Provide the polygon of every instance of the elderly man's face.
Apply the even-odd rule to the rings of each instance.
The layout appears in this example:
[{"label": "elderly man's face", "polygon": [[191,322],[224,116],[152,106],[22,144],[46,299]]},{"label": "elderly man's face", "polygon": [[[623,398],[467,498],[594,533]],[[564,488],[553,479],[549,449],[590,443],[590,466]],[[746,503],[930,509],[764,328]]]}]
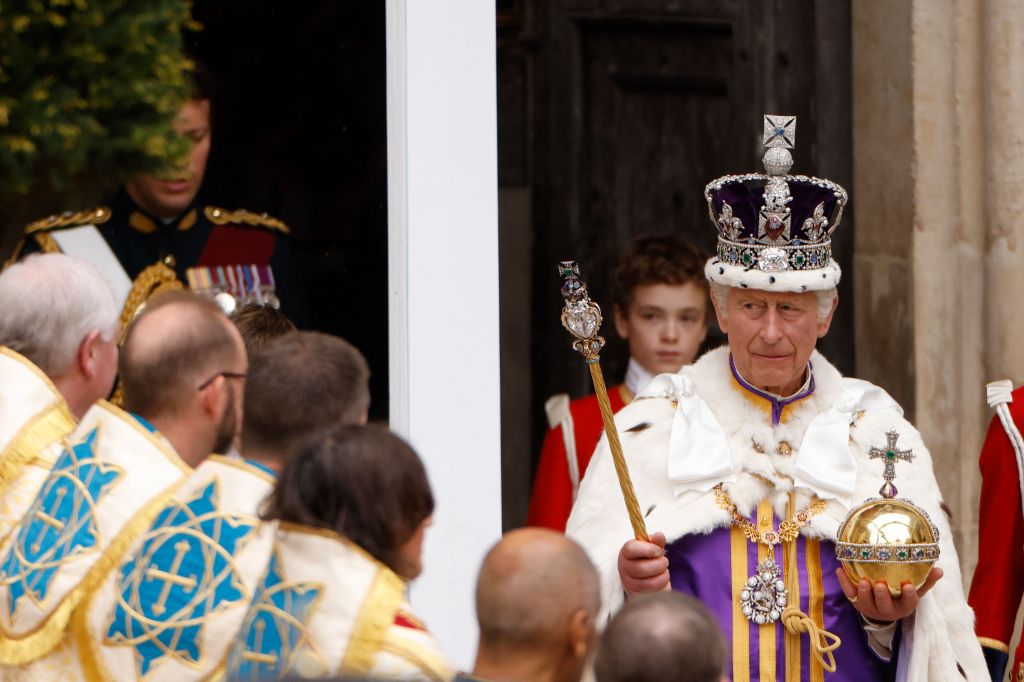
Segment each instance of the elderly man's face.
[{"label": "elderly man's face", "polygon": [[818,320],[818,299],[814,292],[790,293],[738,289],[734,288],[729,291],[726,311],[720,310],[716,301],[716,313],[722,330],[727,334],[729,346],[737,368],[742,376],[760,389],[787,397],[797,391],[805,380],[804,371],[817,340],[828,332],[835,305],[824,320]]}]

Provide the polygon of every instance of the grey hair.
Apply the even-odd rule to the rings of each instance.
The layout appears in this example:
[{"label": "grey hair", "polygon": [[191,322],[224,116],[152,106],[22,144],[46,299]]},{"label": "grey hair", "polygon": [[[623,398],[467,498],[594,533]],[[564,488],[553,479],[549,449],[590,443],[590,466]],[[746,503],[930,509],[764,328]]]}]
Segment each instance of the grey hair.
[{"label": "grey hair", "polygon": [[[819,322],[824,321],[828,316],[832,310],[838,295],[837,288],[833,288],[825,290],[818,290],[814,292],[817,297],[817,316]],[[727,317],[729,291],[733,288],[721,283],[709,282],[710,288],[710,294],[722,316]]]},{"label": "grey hair", "polygon": [[84,337],[98,331],[105,341],[117,339],[120,312],[110,287],[100,273],[88,262],[61,254],[34,254],[0,272],[0,343],[23,355],[52,377],[68,369]]}]

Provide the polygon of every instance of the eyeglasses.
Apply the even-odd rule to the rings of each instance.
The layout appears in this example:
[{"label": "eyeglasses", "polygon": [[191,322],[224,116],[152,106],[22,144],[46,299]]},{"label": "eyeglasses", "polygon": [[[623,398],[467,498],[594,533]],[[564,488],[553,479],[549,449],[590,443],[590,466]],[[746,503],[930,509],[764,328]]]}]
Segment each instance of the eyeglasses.
[{"label": "eyeglasses", "polygon": [[221,371],[212,376],[199,385],[197,390],[203,390],[212,384],[218,377],[233,378],[245,378],[248,374],[228,371]]}]

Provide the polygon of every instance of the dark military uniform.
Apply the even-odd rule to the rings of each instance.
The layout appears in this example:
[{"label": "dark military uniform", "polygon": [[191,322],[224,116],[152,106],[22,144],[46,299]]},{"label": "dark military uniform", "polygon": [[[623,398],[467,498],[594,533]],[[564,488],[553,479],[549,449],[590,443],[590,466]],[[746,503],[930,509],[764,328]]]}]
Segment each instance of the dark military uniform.
[{"label": "dark military uniform", "polygon": [[95,226],[131,280],[138,285],[140,273],[161,262],[172,270],[180,282],[187,283],[186,274],[188,268],[245,265],[270,266],[275,282],[275,293],[281,303],[281,310],[300,326],[305,323],[306,314],[300,283],[295,280],[288,239],[289,229],[284,223],[266,214],[258,214],[243,210],[229,210],[204,204],[199,199],[177,218],[166,222],[149,215],[136,206],[123,188],[110,202],[94,210],[51,216],[30,224],[14,255],[15,259],[33,251],[60,251],[53,237],[56,231],[89,224]]}]

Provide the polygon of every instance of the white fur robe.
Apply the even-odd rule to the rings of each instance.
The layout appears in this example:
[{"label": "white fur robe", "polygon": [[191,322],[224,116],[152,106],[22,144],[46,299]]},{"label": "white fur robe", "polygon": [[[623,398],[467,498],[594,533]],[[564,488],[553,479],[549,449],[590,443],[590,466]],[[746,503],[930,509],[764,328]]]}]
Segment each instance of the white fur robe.
[{"label": "white fur robe", "polygon": [[[900,495],[923,507],[939,530],[941,554],[937,564],[946,574],[922,600],[915,614],[903,620],[897,679],[913,682],[934,682],[988,679],[985,663],[973,631],[973,616],[963,593],[959,563],[929,455],[918,433],[897,408],[862,411],[849,429],[849,447],[857,468],[855,487],[850,501],[828,500],[827,508],[801,531],[808,536],[833,540],[851,504],[877,496],[882,483],[883,462],[867,458],[870,447],[885,446],[887,430],[898,430],[900,449],[912,449],[916,457],[912,463],[898,462],[895,482]],[[783,422],[773,429],[768,403],[742,390],[731,377],[727,348],[719,348],[681,371],[708,406],[724,433],[734,474],[724,485],[741,514],[748,515],[761,499],[771,493],[776,515],[784,518],[801,442],[812,419],[836,405],[847,380],[817,352],[812,355],[815,394],[786,408]],[[617,414],[616,422],[636,492],[650,532],[663,531],[669,543],[687,534],[704,533],[730,525],[730,516],[716,505],[713,493],[694,489],[676,491],[668,476],[668,450],[675,409],[671,396],[638,399]],[[633,536],[606,441],[603,437],[583,480],[566,532],[587,550],[601,574],[603,613],[611,613],[621,606],[623,594],[617,570],[618,550]],[[798,509],[810,500],[811,491],[796,487]],[[777,454],[778,445],[786,441],[793,449],[788,456]],[[754,472],[775,482],[774,490],[753,476]],[[755,452],[755,442],[766,454]]]}]

